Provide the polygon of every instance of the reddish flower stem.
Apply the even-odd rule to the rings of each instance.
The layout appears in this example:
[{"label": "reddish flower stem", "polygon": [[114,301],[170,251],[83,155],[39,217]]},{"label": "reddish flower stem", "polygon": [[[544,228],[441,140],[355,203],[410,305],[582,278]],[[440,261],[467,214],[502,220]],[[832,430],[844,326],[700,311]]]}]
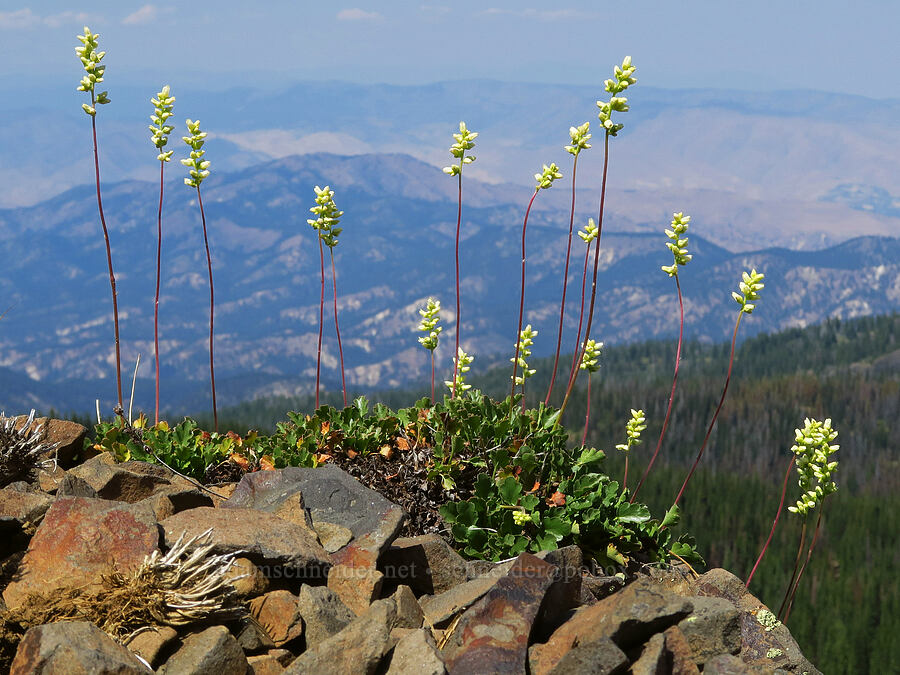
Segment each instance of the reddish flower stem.
[{"label": "reddish flower stem", "polygon": [[591,374],[589,370],[588,375],[588,380],[586,404],[587,404],[586,411],[583,435],[582,440],[582,446],[586,446],[586,441],[588,430],[590,413],[591,401]]},{"label": "reddish flower stem", "polygon": [[808,519],[808,514],[806,514],[802,526],[800,540],[791,577],[783,599],[777,615],[779,619],[783,616],[787,603],[795,582],[803,549],[805,544]]},{"label": "reddish flower stem", "polygon": [[[103,209],[100,187],[99,154],[96,127],[96,116],[91,115],[96,192],[99,214],[105,241],[113,308],[115,347],[116,370],[118,407],[122,409],[123,401],[121,379],[121,366],[119,332],[119,324],[117,302],[116,280],[114,275],[109,237]],[[91,90],[91,106],[96,107],[95,95]]]},{"label": "reddish flower stem", "polygon": [[435,363],[434,350],[431,350],[431,402],[434,403],[434,393],[435,371]]},{"label": "reddish flower stem", "polygon": [[204,209],[199,185],[197,185],[197,193],[201,216],[208,267],[210,287],[210,319],[209,342],[210,366],[212,401],[214,421],[214,431],[218,433],[218,425],[214,365],[213,345],[214,317],[214,292],[212,268],[210,252],[208,241],[207,228]]},{"label": "reddish flower stem", "polygon": [[456,332],[454,358],[454,368],[452,381],[451,398],[455,398],[456,394],[458,371],[458,360],[460,339],[461,311],[460,295],[459,248],[461,221],[462,189],[462,162],[461,162],[458,177],[458,215],[455,242],[455,279],[456,301]]},{"label": "reddish flower stem", "polygon": [[581,291],[581,306],[579,316],[579,320],[572,362],[567,382],[571,381],[574,376],[575,369],[577,368],[577,362],[581,340],[581,333],[583,322],[583,316],[587,269],[589,260],[590,246],[587,246],[585,250],[585,256],[583,268],[583,273]]},{"label": "reddish flower stem", "polygon": [[[521,333],[524,314],[524,300],[526,269],[526,231],[529,214],[540,188],[536,188],[530,200],[524,217],[521,240],[521,271],[520,302],[518,322],[517,332],[516,330],[517,339],[515,353],[513,362],[514,364],[510,397],[514,396],[519,353],[521,345]],[[523,406],[524,404],[524,372],[523,374]]]},{"label": "reddish flower stem", "polygon": [[575,183],[577,166],[578,155],[576,154],[573,161],[572,182],[570,216],[570,222],[568,234],[567,248],[563,278],[563,284],[557,345],[554,363],[551,373],[551,378],[545,401],[545,406],[549,405],[549,403],[555,381],[560,354],[568,280],[568,273],[574,224],[574,216],[576,197]]},{"label": "reddish flower stem", "polygon": [[342,347],[340,332],[338,323],[337,300],[336,280],[333,248],[330,248],[331,266],[331,271],[333,284],[334,300],[334,317],[339,351],[341,374],[343,398],[344,406],[347,407],[347,398]]},{"label": "reddish flower stem", "polygon": [[324,248],[321,236],[317,235],[320,252],[320,302],[319,325],[317,351],[316,383],[315,392],[315,408],[319,408],[320,374],[324,316],[324,294],[325,282],[324,259]]},{"label": "reddish flower stem", "polygon": [[643,474],[630,499],[630,503],[633,503],[636,496],[647,476],[656,459],[661,447],[667,428],[672,410],[678,375],[683,341],[684,317],[684,312],[683,299],[678,276],[676,272],[675,276],[680,315],[680,324],[679,337],[677,346],[672,388],[670,394],[666,413],[656,448]]},{"label": "reddish flower stem", "polygon": [[738,316],[735,326],[732,341],[727,375],[719,403],[707,430],[705,437],[697,456],[674,502],[674,506],[678,504],[703,454],[720,411],[723,405],[728,388],[733,367],[736,339],[740,323],[744,313],[742,310]]},{"label": "reddish flower stem", "polygon": [[782,622],[786,624],[789,618],[795,597],[803,574],[808,564],[817,541],[824,510],[824,500],[823,500],[817,519],[812,541],[808,550],[806,558],[799,572],[784,615]]},{"label": "reddish flower stem", "polygon": [[745,587],[748,588],[756,571],[768,548],[772,539],[783,508],[789,476],[796,458],[793,454],[784,476],[783,488],[778,509],[769,534],[767,539],[745,583]]},{"label": "reddish flower stem", "polygon": [[[592,326],[593,314],[595,304],[600,245],[603,223],[607,179],[608,174],[609,140],[610,135],[607,130],[604,141],[604,156],[601,186],[601,193],[598,217],[598,230],[596,240],[593,264],[593,274],[591,296],[587,323],[585,329],[585,339],[576,355],[576,360],[580,362],[587,344],[587,340]],[[578,369],[576,368],[572,374],[560,410],[560,419],[568,401],[577,379]]]},{"label": "reddish flower stem", "polygon": [[158,318],[160,288],[161,268],[161,220],[163,200],[164,180],[164,162],[160,160],[160,191],[158,213],[158,236],[157,259],[157,272],[155,292],[154,311],[154,346],[155,368],[155,413],[154,424],[159,424],[159,398],[160,384],[159,361]]}]

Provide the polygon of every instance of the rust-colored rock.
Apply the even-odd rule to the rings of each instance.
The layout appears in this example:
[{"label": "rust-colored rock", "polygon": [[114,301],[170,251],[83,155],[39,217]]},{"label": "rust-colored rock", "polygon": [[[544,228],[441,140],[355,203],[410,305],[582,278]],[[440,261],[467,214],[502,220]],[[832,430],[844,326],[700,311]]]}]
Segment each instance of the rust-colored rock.
[{"label": "rust-colored rock", "polygon": [[265,594],[251,601],[250,606],[251,615],[266,631],[271,638],[276,647],[281,647],[300,637],[303,633],[304,625],[298,606],[298,597],[285,590],[276,590]]},{"label": "rust-colored rock", "polygon": [[31,540],[20,568],[21,578],[12,582],[2,594],[9,608],[17,607],[28,593],[51,593],[61,588],[76,586],[94,586],[99,584],[101,575],[115,569],[126,572],[137,567],[159,545],[157,524],[150,507],[74,497],[57,499],[47,512]]},{"label": "rust-colored rock", "polygon": [[444,659],[448,673],[468,674],[483,671],[486,664],[490,664],[491,673],[524,673],[528,656],[528,641],[531,628],[545,594],[552,583],[558,568],[528,553],[524,553],[519,556],[507,575],[497,581],[491,590],[464,613],[443,650]]},{"label": "rust-colored rock", "polygon": [[378,597],[382,586],[383,574],[373,568],[361,567],[351,567],[341,564],[333,566],[329,571],[327,586],[337,594],[345,605],[358,616],[366,612],[372,601]]}]

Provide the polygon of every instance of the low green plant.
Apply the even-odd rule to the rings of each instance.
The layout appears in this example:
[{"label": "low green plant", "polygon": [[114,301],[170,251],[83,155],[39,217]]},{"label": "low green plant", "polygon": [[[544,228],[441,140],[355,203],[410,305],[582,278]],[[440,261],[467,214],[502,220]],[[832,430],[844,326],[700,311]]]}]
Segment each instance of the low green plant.
[{"label": "low green plant", "polygon": [[208,270],[210,293],[209,332],[209,356],[214,430],[218,432],[218,422],[214,365],[214,290],[212,266],[205,213],[200,187],[203,180],[209,176],[210,161],[203,158],[205,154],[203,148],[207,133],[200,130],[200,120],[193,121],[189,119],[185,121],[190,135],[183,137],[183,141],[191,148],[189,158],[182,159],[181,163],[189,168],[189,177],[184,179],[185,185],[195,188],[200,211]]}]

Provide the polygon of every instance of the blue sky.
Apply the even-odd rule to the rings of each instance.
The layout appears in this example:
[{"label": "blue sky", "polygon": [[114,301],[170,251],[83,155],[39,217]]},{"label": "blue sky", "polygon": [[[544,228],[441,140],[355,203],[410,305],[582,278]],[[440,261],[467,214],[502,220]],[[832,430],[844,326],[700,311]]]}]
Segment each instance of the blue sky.
[{"label": "blue sky", "polygon": [[0,6],[0,51],[4,64],[0,80],[9,96],[10,86],[23,90],[80,78],[80,67],[74,55],[75,37],[85,23],[101,35],[101,48],[107,50],[108,84],[170,81],[173,85],[223,87],[230,84],[275,87],[306,78],[401,84],[472,78],[599,85],[625,53],[633,56],[642,84],[673,88],[704,86],[760,90],[807,88],[879,98],[900,98],[900,51],[897,47],[900,5],[896,0],[635,0],[628,2],[565,0],[553,3],[496,0],[439,2],[412,0],[324,2],[276,0],[254,3],[243,1],[130,3],[119,0],[84,2],[73,12],[71,0],[4,0]]}]

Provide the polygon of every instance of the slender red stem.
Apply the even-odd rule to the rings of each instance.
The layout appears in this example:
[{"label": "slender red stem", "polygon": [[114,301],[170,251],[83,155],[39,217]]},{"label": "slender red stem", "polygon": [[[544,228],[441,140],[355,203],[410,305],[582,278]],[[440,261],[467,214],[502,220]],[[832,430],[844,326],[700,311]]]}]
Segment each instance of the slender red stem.
[{"label": "slender red stem", "polygon": [[817,541],[824,510],[824,499],[817,518],[812,541],[808,550],[806,558],[799,572],[790,598],[782,622],[786,624],[789,618],[795,597],[803,574],[808,564]]},{"label": "slender red stem", "polygon": [[199,184],[197,188],[198,201],[200,209],[208,267],[210,287],[210,320],[209,341],[210,369],[213,413],[214,419],[214,431],[218,432],[218,425],[214,365],[213,341],[214,329],[214,292],[212,268],[205,215]]},{"label": "slender red stem", "polygon": [[784,477],[783,488],[778,509],[769,534],[767,539],[745,583],[745,587],[748,588],[756,571],[768,548],[772,539],[783,508],[789,478],[796,456],[792,455]]},{"label": "slender red stem", "polygon": [[625,460],[623,476],[622,490],[623,496],[627,487],[627,483],[629,464],[629,457],[627,452],[625,455]]},{"label": "slender red stem", "polygon": [[[517,339],[515,353],[513,362],[514,364],[510,397],[514,396],[519,353],[521,345],[521,333],[524,314],[524,300],[526,269],[526,231],[529,214],[540,188],[536,188],[530,200],[524,217],[521,240],[521,271],[520,302],[518,322],[517,332],[516,330]],[[524,402],[524,374],[523,372],[523,404]]]},{"label": "slender red stem", "polygon": [[159,424],[159,399],[160,383],[159,360],[158,319],[160,287],[161,269],[161,220],[163,200],[164,180],[164,168],[165,162],[160,161],[160,190],[158,214],[158,237],[157,260],[157,272],[155,292],[154,311],[154,346],[155,368],[155,424]]},{"label": "slender red stem", "polygon": [[458,360],[460,339],[461,313],[460,291],[459,250],[459,246],[461,222],[462,188],[462,162],[461,162],[458,177],[458,216],[455,241],[455,273],[456,307],[456,333],[454,357],[454,368],[452,381],[451,398],[455,398],[459,365]]},{"label": "slender red stem", "polygon": [[805,514],[801,532],[800,541],[791,577],[780,607],[777,615],[780,620],[782,617],[795,582],[805,542],[808,520],[808,514]]},{"label": "slender red stem", "polygon": [[575,183],[577,166],[578,155],[576,154],[573,161],[572,182],[570,216],[570,222],[568,234],[567,247],[563,279],[562,295],[558,333],[558,338],[554,363],[551,373],[551,378],[547,394],[545,400],[545,406],[549,405],[549,403],[555,381],[560,354],[561,346],[568,281],[568,273],[574,225],[574,217],[576,197]]},{"label": "slender red stem", "polygon": [[320,303],[319,324],[317,354],[316,381],[315,404],[317,410],[319,407],[320,374],[324,316],[324,294],[325,282],[324,259],[324,248],[321,236],[318,236],[320,255]]},{"label": "slender red stem", "polygon": [[582,440],[582,446],[586,446],[586,441],[588,430],[590,414],[591,400],[591,374],[589,371],[588,375],[587,398],[586,402],[587,404],[585,418],[584,428]]},{"label": "slender red stem", "polygon": [[727,375],[719,403],[707,430],[705,437],[697,456],[674,502],[674,506],[678,504],[702,456],[720,411],[723,405],[728,388],[733,367],[736,339],[741,319],[744,313],[741,311],[738,316],[735,327],[731,344],[731,348]]},{"label": "slender red stem", "polygon": [[574,376],[574,372],[578,365],[577,361],[581,342],[581,333],[583,321],[587,269],[589,260],[590,246],[586,246],[581,289],[581,300],[578,326],[572,362],[567,382],[571,380]]},{"label": "slender red stem", "polygon": [[431,350],[431,402],[434,403],[434,393],[435,371],[435,363],[434,350]]},{"label": "slender red stem", "polygon": [[[601,193],[598,217],[598,230],[596,239],[593,266],[593,274],[591,295],[587,323],[585,329],[585,339],[576,356],[578,361],[580,362],[587,344],[587,340],[591,330],[596,296],[597,278],[599,263],[599,255],[605,204],[606,187],[608,174],[609,140],[610,135],[607,130],[604,142],[604,156],[601,186]],[[578,367],[573,373],[560,409],[561,414],[566,406],[577,379]]]},{"label": "slender red stem", "polygon": [[334,300],[334,317],[339,351],[341,374],[343,398],[344,406],[347,407],[347,399],[345,379],[344,368],[344,364],[341,339],[338,322],[337,301],[336,279],[333,249],[330,246],[331,270],[333,284]]},{"label": "slender red stem", "polygon": [[660,450],[667,428],[672,410],[678,375],[683,341],[684,317],[684,312],[683,299],[678,276],[676,272],[675,276],[680,315],[680,322],[679,337],[677,346],[673,381],[666,413],[656,448],[643,474],[629,501],[633,503],[637,494],[644,482]]},{"label": "slender red stem", "polygon": [[[116,281],[113,269],[109,237],[103,209],[100,187],[99,154],[96,127],[96,115],[91,116],[92,129],[96,192],[99,214],[105,241],[113,308],[115,347],[116,370],[118,405],[120,409],[123,405],[121,377],[121,366]],[[92,107],[96,106],[94,93],[92,90],[91,95]]]}]

